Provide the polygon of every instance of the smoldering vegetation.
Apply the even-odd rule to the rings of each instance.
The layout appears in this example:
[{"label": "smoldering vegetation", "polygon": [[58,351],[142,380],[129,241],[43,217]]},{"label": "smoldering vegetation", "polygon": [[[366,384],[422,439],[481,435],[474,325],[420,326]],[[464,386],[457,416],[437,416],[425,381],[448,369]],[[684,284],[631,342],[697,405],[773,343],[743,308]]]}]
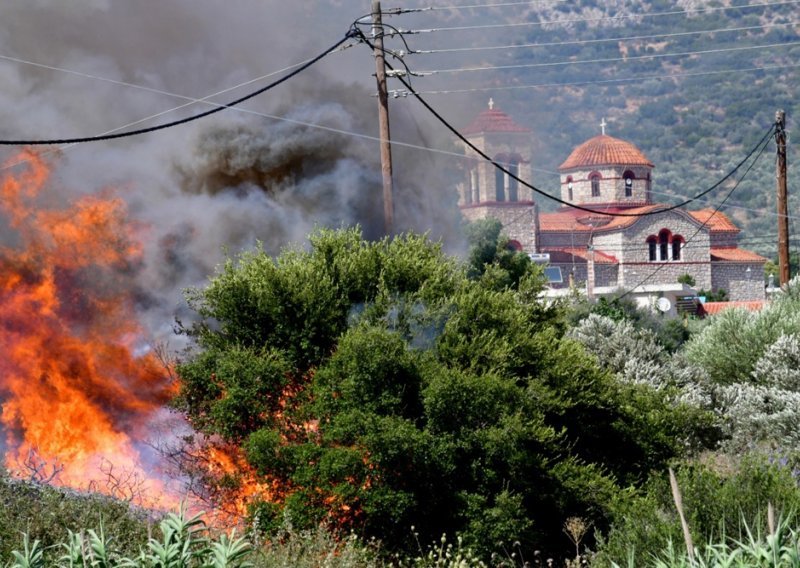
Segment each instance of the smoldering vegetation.
[{"label": "smoldering vegetation", "polygon": [[[271,253],[303,240],[314,227],[359,225],[370,239],[382,236],[384,228],[374,80],[372,54],[362,45],[331,56],[278,88],[247,102],[241,110],[229,109],[207,119],[160,132],[122,140],[67,147],[53,154],[54,176],[40,200],[66,201],[82,194],[106,190],[125,199],[130,217],[143,225],[137,236],[144,244],[144,259],[124,273],[145,325],[161,340],[171,337],[173,319],[182,313],[182,289],[202,283],[227,254],[262,243]],[[149,0],[135,4],[109,0],[83,0],[66,6],[55,2],[10,0],[0,8],[4,21],[15,23],[0,30],[0,54],[29,62],[0,61],[0,137],[46,138],[92,135],[127,125],[127,129],[161,123],[208,109],[199,103],[140,122],[187,103],[186,97],[198,99],[313,57],[344,35],[353,20],[369,12],[369,2],[267,3],[244,1],[224,8],[209,0],[162,3]],[[395,146],[395,230],[427,231],[455,251],[462,241],[453,185],[461,160],[411,147]],[[392,103],[392,131],[394,140],[455,150],[447,135],[426,121],[409,100]],[[277,75],[213,98],[224,104],[281,76]],[[2,228],[0,238],[6,247],[17,243],[15,232]],[[6,169],[12,175],[22,164]],[[150,92],[119,83],[146,87]]]}]

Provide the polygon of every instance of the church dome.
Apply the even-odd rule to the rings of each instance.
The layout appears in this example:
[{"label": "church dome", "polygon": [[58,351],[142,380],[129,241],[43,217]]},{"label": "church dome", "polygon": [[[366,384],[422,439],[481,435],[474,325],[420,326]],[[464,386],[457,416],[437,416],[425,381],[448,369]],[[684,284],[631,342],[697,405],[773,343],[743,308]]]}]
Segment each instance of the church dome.
[{"label": "church dome", "polygon": [[577,147],[561,165],[559,170],[569,170],[579,168],[593,168],[599,166],[638,166],[655,167],[634,144],[603,134],[592,138]]}]

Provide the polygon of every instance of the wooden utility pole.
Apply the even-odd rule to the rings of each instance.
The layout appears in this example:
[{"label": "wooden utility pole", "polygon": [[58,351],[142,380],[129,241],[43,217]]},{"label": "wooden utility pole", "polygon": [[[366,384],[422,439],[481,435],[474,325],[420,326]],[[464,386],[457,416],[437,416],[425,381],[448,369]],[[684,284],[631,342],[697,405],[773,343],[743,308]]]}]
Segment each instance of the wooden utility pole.
[{"label": "wooden utility pole", "polygon": [[781,288],[790,280],[789,259],[789,238],[787,180],[786,138],[785,125],[785,113],[782,109],[776,112],[775,137],[777,148],[776,176],[777,182],[778,242],[779,275]]},{"label": "wooden utility pole", "polygon": [[376,64],[376,74],[378,91],[379,113],[380,148],[383,184],[383,192],[385,231],[390,236],[393,232],[393,199],[392,160],[390,140],[389,114],[388,107],[388,93],[386,77],[386,68],[383,47],[384,30],[382,24],[381,4],[379,0],[372,0],[372,36],[374,44],[374,53]]},{"label": "wooden utility pole", "polygon": [[590,241],[587,247],[587,298],[590,302],[594,302],[595,272],[595,267],[594,246],[592,241],[592,237],[590,237]]}]

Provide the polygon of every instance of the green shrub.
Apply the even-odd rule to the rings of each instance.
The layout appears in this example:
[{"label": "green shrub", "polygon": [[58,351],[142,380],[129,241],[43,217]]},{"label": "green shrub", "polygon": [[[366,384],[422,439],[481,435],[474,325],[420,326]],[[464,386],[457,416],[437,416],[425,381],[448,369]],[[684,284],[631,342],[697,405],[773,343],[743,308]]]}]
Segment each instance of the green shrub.
[{"label": "green shrub", "polygon": [[56,545],[68,538],[69,530],[76,532],[87,526],[104,526],[105,535],[119,545],[121,552],[135,554],[138,545],[133,544],[144,541],[151,521],[146,511],[134,509],[127,503],[97,494],[91,494],[50,487],[43,484],[12,479],[4,471],[0,471],[0,558],[10,558],[12,549],[19,543],[21,532],[27,534],[30,542],[38,541],[47,563],[52,562]]},{"label": "green shrub", "polygon": [[[663,550],[652,558],[636,565],[631,557],[626,562],[627,568],[678,568],[689,567],[704,568],[708,567],[719,568],[800,568],[800,533],[790,526],[791,519],[779,519],[773,531],[754,529],[744,523],[746,538],[733,542],[724,539],[714,539],[696,546],[692,557],[680,547],[676,547],[672,541],[667,542]],[[620,568],[619,563],[612,563],[612,568]]]},{"label": "green shrub", "polygon": [[[731,545],[749,538],[748,527],[765,527],[768,504],[772,502],[779,517],[790,518],[795,511],[800,511],[800,492],[793,467],[781,460],[771,461],[763,457],[750,456],[744,459],[732,470],[730,465],[712,467],[702,464],[684,465],[675,472],[682,495],[685,515],[695,542],[715,542]],[[615,502],[611,532],[601,541],[596,560],[596,566],[610,566],[612,561],[623,565],[630,556],[635,566],[643,566],[662,554],[668,542],[683,544],[682,531],[666,474],[652,477],[641,491],[632,491]]]}]

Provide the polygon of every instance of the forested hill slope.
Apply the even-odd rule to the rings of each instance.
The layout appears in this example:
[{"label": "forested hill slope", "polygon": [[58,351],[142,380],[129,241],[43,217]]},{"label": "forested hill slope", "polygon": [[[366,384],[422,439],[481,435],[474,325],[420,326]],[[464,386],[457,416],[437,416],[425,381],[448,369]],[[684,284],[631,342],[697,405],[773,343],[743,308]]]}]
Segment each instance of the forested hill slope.
[{"label": "forested hill slope", "polygon": [[[790,193],[800,189],[794,178],[798,156],[791,143],[792,126],[800,115],[800,100],[796,97],[800,79],[800,3],[795,1],[725,0],[564,1],[547,0],[536,2],[470,3],[474,8],[450,7],[397,18],[391,22],[437,30],[406,36],[413,49],[434,51],[406,57],[413,70],[435,72],[414,80],[414,87],[436,107],[465,109],[463,121],[483,109],[489,97],[521,123],[533,129],[537,144],[535,183],[557,194],[559,178],[553,173],[576,145],[599,133],[602,117],[608,122],[607,133],[636,143],[655,164],[654,198],[674,202],[678,196],[691,196],[715,183],[748,153],[773,123],[776,109],[784,109],[788,116]],[[744,245],[772,257],[775,231],[775,148],[773,143],[722,209],[745,229]],[[731,185],[723,186],[697,207],[720,204]],[[800,201],[791,196],[792,212]]]}]

